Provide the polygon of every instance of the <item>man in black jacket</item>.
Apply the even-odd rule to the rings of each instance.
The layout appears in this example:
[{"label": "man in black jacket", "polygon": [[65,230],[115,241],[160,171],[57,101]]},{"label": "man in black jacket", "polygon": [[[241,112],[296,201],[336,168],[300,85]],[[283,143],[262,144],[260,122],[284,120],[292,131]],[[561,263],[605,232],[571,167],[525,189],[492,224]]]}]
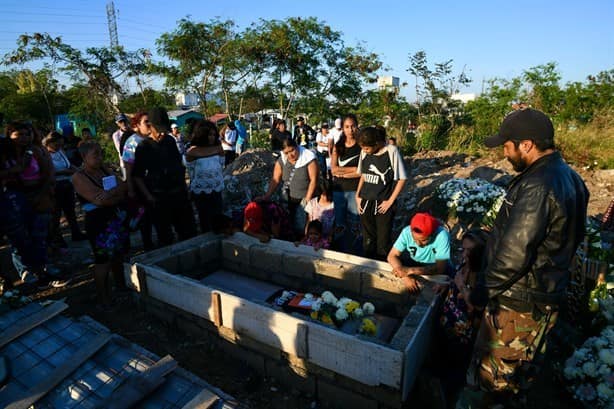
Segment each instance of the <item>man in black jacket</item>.
[{"label": "man in black jacket", "polygon": [[512,393],[525,392],[539,368],[547,334],[554,325],[569,279],[569,266],[578,245],[583,240],[589,193],[582,179],[563,160],[560,153],[554,149],[554,129],[551,121],[544,113],[530,108],[516,110],[506,116],[497,134],[486,139],[485,144],[489,147],[503,146],[505,156],[519,174],[511,182],[489,238],[484,283],[489,296],[489,305],[478,334],[472,362],[467,375],[467,383],[489,393],[491,397],[506,399]]}]

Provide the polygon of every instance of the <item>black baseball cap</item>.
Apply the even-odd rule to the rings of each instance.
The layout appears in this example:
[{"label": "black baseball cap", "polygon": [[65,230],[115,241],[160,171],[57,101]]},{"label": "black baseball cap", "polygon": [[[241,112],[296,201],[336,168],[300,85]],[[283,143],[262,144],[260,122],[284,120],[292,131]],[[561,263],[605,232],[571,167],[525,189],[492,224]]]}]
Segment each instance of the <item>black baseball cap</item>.
[{"label": "black baseball cap", "polygon": [[160,132],[169,132],[171,124],[166,109],[162,107],[151,108],[148,112],[148,117],[150,124],[156,128]]},{"label": "black baseball cap", "polygon": [[486,138],[484,142],[487,147],[491,148],[499,146],[510,140],[518,141],[525,140],[541,141],[553,143],[554,137],[554,130],[553,125],[549,117],[542,112],[531,108],[527,108],[514,111],[507,115],[504,119],[497,134]]}]

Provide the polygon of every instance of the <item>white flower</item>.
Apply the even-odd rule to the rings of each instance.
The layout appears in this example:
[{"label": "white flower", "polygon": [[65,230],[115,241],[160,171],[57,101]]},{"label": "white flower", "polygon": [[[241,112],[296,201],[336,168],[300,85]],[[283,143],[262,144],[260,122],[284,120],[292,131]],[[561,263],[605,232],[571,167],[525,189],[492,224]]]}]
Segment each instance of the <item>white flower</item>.
[{"label": "white flower", "polygon": [[311,308],[314,311],[318,311],[321,309],[322,301],[321,299],[318,299],[312,303]]},{"label": "white flower", "polygon": [[341,300],[340,298],[336,304],[336,306],[339,308],[345,308],[348,303],[352,301],[351,299],[346,297],[342,297]]},{"label": "white flower", "polygon": [[464,208],[463,206],[457,206],[457,211],[461,212],[465,209]]},{"label": "white flower", "polygon": [[363,316],[364,314],[363,310],[359,307],[358,307],[352,313],[355,318],[359,318]]},{"label": "white flower", "polygon": [[596,377],[597,375],[597,368],[594,362],[588,361],[589,362],[585,362],[582,366],[582,369],[586,375],[590,376],[591,377]]},{"label": "white flower", "polygon": [[614,365],[614,350],[612,349],[602,349],[599,353],[599,357],[602,361],[608,365]]},{"label": "white flower", "polygon": [[311,300],[313,299],[313,295],[311,293],[307,293],[304,295],[304,299],[307,300]]},{"label": "white flower", "polygon": [[614,391],[607,385],[603,383],[600,383],[597,387],[597,392],[600,397],[604,399],[608,400],[613,397],[614,397]]},{"label": "white flower", "polygon": [[336,305],[337,301],[337,299],[332,292],[328,291],[324,291],[326,292],[323,292],[321,297],[324,303],[334,305]]},{"label": "white flower", "polygon": [[337,320],[340,321],[346,320],[348,318],[348,314],[345,308],[338,308],[335,314]]},{"label": "white flower", "polygon": [[373,304],[369,302],[367,302],[363,304],[362,309],[366,316],[367,315],[373,315],[375,311],[375,308]]}]

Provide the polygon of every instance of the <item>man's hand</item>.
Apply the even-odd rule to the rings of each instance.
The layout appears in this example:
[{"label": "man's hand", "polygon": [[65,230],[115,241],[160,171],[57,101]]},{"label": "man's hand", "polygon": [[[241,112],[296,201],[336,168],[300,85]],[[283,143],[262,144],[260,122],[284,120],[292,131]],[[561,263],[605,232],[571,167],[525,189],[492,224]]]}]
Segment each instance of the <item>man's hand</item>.
[{"label": "man's hand", "polygon": [[421,286],[419,282],[415,279],[414,278],[409,276],[406,276],[402,278],[402,280],[404,284],[409,291],[413,293],[415,292],[419,292],[421,290]]}]

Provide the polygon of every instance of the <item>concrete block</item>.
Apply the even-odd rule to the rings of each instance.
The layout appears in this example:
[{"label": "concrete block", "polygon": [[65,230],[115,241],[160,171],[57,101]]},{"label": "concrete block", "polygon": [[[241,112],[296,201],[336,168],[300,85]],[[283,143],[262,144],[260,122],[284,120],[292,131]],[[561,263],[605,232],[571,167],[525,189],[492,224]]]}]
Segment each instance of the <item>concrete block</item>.
[{"label": "concrete block", "polygon": [[233,236],[229,238],[222,241],[222,256],[225,262],[227,260],[235,263],[239,263],[245,265],[250,265],[250,249],[254,242],[246,240]]},{"label": "concrete block", "polygon": [[170,257],[166,258],[160,260],[154,264],[158,266],[166,271],[171,274],[180,274],[179,269],[178,258],[175,256],[168,256]]},{"label": "concrete block", "polygon": [[239,334],[235,334],[235,342],[241,346],[249,350],[263,355],[269,359],[280,360],[281,356],[281,351],[277,348],[274,347],[255,340],[253,338],[243,335]]},{"label": "concrete block", "polygon": [[398,305],[408,305],[412,299],[411,295],[400,279],[393,276],[392,273],[379,271],[368,269],[363,269],[361,277],[362,280],[360,294],[366,299],[377,299],[386,301]]},{"label": "concrete block", "polygon": [[267,359],[265,361],[265,365],[266,377],[273,378],[282,384],[287,387],[291,387],[303,392],[316,395],[316,379],[312,376],[307,376],[307,374],[298,369],[289,366],[287,362],[277,360]]},{"label": "concrete block", "polygon": [[207,242],[206,242],[199,246],[200,260],[202,264],[207,264],[213,261],[222,259],[222,249],[220,240],[212,240]]},{"label": "concrete block", "polygon": [[313,280],[316,272],[318,258],[310,256],[286,253],[283,256],[283,270],[284,274],[302,279]]},{"label": "concrete block", "polygon": [[346,296],[355,295],[360,295],[361,279],[362,270],[353,265],[350,265],[341,261],[326,259],[319,259],[316,263],[316,279],[323,287],[327,288],[336,289],[344,292]]},{"label": "concrete block", "polygon": [[371,398],[356,393],[328,382],[322,379],[317,379],[318,397],[324,401],[324,407],[334,409],[350,408],[355,409],[378,409],[378,402]]},{"label": "concrete block", "polygon": [[260,270],[274,274],[283,272],[283,264],[282,266],[283,253],[281,250],[266,244],[259,244],[257,245],[253,245],[250,249],[250,263],[254,270]]},{"label": "concrete block", "polygon": [[198,246],[184,251],[177,255],[178,273],[181,274],[191,271],[195,270],[201,264],[200,257],[200,252]]}]

